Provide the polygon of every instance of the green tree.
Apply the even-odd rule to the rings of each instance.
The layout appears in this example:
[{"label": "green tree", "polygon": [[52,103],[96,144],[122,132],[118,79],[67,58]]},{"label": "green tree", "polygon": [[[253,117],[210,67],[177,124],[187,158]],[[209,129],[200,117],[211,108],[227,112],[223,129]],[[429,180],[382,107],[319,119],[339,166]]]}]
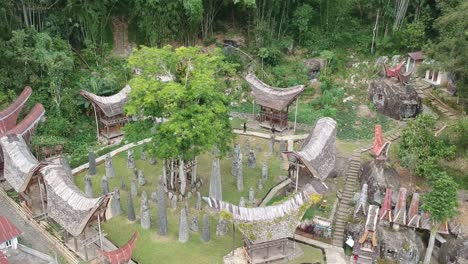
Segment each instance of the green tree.
[{"label": "green tree", "polygon": [[420,115],[414,120],[410,121],[403,131],[401,145],[399,151],[399,156],[405,166],[409,167],[416,175],[423,176],[431,171],[440,159],[449,159],[453,157],[455,153],[455,148],[446,137],[435,137],[434,132],[436,123],[435,119],[428,115]]},{"label": "green tree", "polygon": [[433,248],[436,234],[440,225],[454,217],[457,213],[458,202],[457,197],[457,184],[444,172],[436,172],[430,181],[432,190],[423,196],[423,201],[422,210],[430,214],[432,224],[428,247],[425,254],[424,263],[426,264],[430,263]]},{"label": "green tree", "polygon": [[[223,92],[224,83],[223,79],[225,75],[234,73],[234,69],[230,64],[226,63],[220,49],[216,49],[211,53],[202,53],[200,47],[183,47],[173,50],[170,45],[160,49],[144,47],[134,52],[129,59],[129,67],[142,69],[142,74],[133,78],[130,82],[132,90],[126,109],[128,115],[140,115],[166,118],[167,121],[159,125],[149,145],[149,152],[162,159],[193,160],[196,156],[217,147],[222,154],[227,152],[232,144],[233,138],[229,118],[229,101]],[[162,81],[160,76],[169,76],[173,79],[169,81]]]}]

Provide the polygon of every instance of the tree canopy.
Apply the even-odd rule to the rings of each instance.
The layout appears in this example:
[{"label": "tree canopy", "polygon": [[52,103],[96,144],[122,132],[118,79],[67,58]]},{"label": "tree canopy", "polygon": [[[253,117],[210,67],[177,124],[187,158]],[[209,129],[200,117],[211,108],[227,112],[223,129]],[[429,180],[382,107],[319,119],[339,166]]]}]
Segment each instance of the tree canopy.
[{"label": "tree canopy", "polygon": [[174,50],[171,46],[166,46],[160,49],[145,47],[135,51],[129,59],[129,66],[141,70],[141,74],[133,78],[130,82],[132,89],[129,102],[126,107],[127,114],[165,118],[167,120],[158,126],[150,144],[150,151],[160,158],[177,158],[192,159],[199,154],[217,147],[223,154],[228,150],[232,142],[231,126],[229,120],[229,102],[224,93],[224,76],[233,73],[233,67],[225,61],[219,48],[209,53],[203,53],[200,47],[181,47]]}]

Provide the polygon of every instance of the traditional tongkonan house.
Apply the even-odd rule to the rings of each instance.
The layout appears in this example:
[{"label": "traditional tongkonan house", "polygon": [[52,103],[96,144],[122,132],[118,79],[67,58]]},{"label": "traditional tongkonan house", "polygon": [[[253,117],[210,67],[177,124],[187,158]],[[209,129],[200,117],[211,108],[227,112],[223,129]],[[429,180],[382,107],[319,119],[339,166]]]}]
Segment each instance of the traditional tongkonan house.
[{"label": "traditional tongkonan house", "polygon": [[0,135],[4,134],[16,126],[16,124],[18,116],[24,105],[29,98],[32,93],[32,91],[31,87],[25,87],[21,94],[16,98],[14,102],[7,107],[7,108],[0,112]]},{"label": "traditional tongkonan house", "polygon": [[328,117],[325,117],[318,120],[315,126],[304,143],[300,151],[292,151],[282,152],[287,155],[289,162],[289,176],[296,185],[296,190],[308,183],[312,185],[318,193],[322,193],[328,188],[322,183],[333,170],[335,166],[336,152],[335,139],[336,141],[336,121]]},{"label": "traditional tongkonan house", "polygon": [[259,121],[261,126],[266,128],[281,131],[290,127],[288,121],[288,114],[289,106],[296,100],[296,108],[295,112],[297,116],[298,96],[304,91],[305,87],[304,85],[300,85],[287,88],[279,88],[270,86],[258,79],[255,75],[250,73],[244,78],[249,84],[251,88],[253,97],[255,98],[255,103],[260,105],[260,112],[257,117],[258,122]]},{"label": "traditional tongkonan house", "polygon": [[393,221],[392,214],[392,189],[390,188],[386,188],[386,191],[384,200],[382,204],[382,207],[380,211],[380,220],[386,220],[387,222],[391,222]]},{"label": "traditional tongkonan house", "polygon": [[423,62],[424,58],[424,54],[420,51],[418,51],[414,52],[408,53],[408,57],[406,65],[406,72],[414,72],[416,71],[418,66]]},{"label": "traditional tongkonan house", "polygon": [[406,188],[400,188],[396,205],[395,205],[393,221],[393,227],[397,229],[399,225],[406,225],[406,216],[407,210],[406,208],[407,190]]},{"label": "traditional tongkonan house", "polygon": [[127,123],[129,119],[124,112],[124,107],[129,99],[129,94],[131,90],[131,86],[127,85],[120,91],[112,96],[99,96],[90,92],[82,90],[80,94],[91,102],[94,108],[97,128],[99,135],[104,141],[109,142],[114,138],[122,136],[123,132],[119,129]]},{"label": "traditional tongkonan house", "polygon": [[84,260],[88,260],[88,248],[101,238],[98,232],[91,233],[87,238],[87,228],[96,223],[99,225],[101,222],[106,220],[105,214],[110,198],[112,194],[103,195],[97,198],[88,198],[74,183],[68,176],[63,166],[58,164],[50,164],[39,170],[43,176],[47,194],[47,210],[48,216],[65,229],[65,243],[67,244],[70,234],[73,238],[73,245],[75,252],[84,253]]},{"label": "traditional tongkonan house", "polygon": [[4,163],[3,175],[7,181],[19,195],[20,199],[21,205],[30,211],[34,218],[45,214],[46,210],[46,196],[43,183],[42,176],[39,171],[44,165],[37,160],[32,154],[23,138],[21,136],[14,134],[10,134],[0,139],[0,144],[3,151]]},{"label": "traditional tongkonan house", "polygon": [[128,263],[131,259],[132,253],[135,247],[135,244],[139,234],[137,230],[135,232],[131,239],[123,246],[115,250],[111,251],[104,251],[100,249],[97,250],[105,257],[107,263],[112,264],[121,264]]},{"label": "traditional tongkonan house", "polygon": [[419,212],[419,208],[420,198],[419,193],[413,193],[411,203],[408,212],[408,219],[407,226],[410,227],[419,228],[420,217]]},{"label": "traditional tongkonan house", "polygon": [[379,218],[379,207],[375,205],[370,205],[368,210],[366,222],[363,233],[359,240],[353,253],[354,255],[355,263],[374,263],[377,253],[377,225]]},{"label": "traditional tongkonan house", "polygon": [[387,160],[388,155],[388,151],[390,144],[390,142],[385,142],[383,141],[382,130],[381,125],[375,125],[375,134],[373,150],[375,159],[380,160]]}]

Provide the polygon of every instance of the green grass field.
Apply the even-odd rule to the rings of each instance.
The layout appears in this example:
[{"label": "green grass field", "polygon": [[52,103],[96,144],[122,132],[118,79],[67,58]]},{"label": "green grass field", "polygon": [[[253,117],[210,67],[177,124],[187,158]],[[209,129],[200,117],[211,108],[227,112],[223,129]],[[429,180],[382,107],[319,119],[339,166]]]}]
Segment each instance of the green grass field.
[{"label": "green grass field", "polygon": [[[121,202],[124,214],[111,219],[102,225],[104,233],[108,233],[107,237],[117,245],[121,245],[127,242],[135,230],[139,230],[140,234],[133,257],[137,261],[142,264],[153,263],[189,263],[193,264],[222,263],[222,257],[232,250],[231,226],[229,225],[230,230],[229,235],[222,237],[217,237],[215,233],[218,215],[205,209],[201,212],[194,209],[195,197],[190,198],[189,223],[195,214],[198,218],[200,231],[202,227],[202,217],[205,212],[211,215],[211,241],[207,243],[202,242],[200,233],[192,233],[189,241],[184,244],[178,242],[178,228],[180,208],[181,204],[178,204],[178,209],[174,210],[168,205],[168,221],[169,235],[165,237],[158,236],[156,224],[157,215],[156,204],[150,200],[150,207],[152,218],[152,226],[150,230],[141,229],[139,221],[131,222],[127,220],[127,196],[133,175],[131,170],[126,167],[126,151],[114,157],[113,161],[116,177],[109,180],[110,191],[119,186],[122,177],[126,183],[128,190],[121,190]],[[277,183],[279,174],[285,175],[286,171],[280,171],[280,161],[277,153],[272,156],[267,155],[269,141],[258,138],[249,138],[251,149],[260,144],[262,152],[257,155],[257,166],[254,170],[246,167],[247,162],[244,154],[244,191],[239,193],[236,189],[236,179],[230,174],[232,162],[230,158],[222,158],[221,163],[222,186],[223,192],[223,200],[237,204],[242,195],[248,201],[248,190],[250,186],[254,187],[257,200],[263,198],[271,187]],[[157,164],[153,166],[146,161],[140,160],[141,147],[135,149],[136,167],[143,170],[148,183],[139,189],[139,196],[133,199],[137,216],[140,211],[141,190],[145,190],[150,198],[152,191],[156,191],[158,176],[162,174],[162,163],[159,159]],[[198,175],[203,181],[201,192],[202,196],[207,196],[213,156],[209,153],[198,156]],[[263,160],[267,160],[269,165],[269,175],[268,180],[264,182],[264,190],[257,190],[257,181],[261,176],[261,165]],[[95,196],[99,195],[101,178],[105,172],[104,164],[100,164],[97,170],[97,175],[92,177],[93,189]],[[84,178],[86,171],[75,177],[75,182],[80,189],[84,190]],[[243,151],[246,137],[240,136],[235,140],[240,143]],[[241,234],[236,232],[236,247],[241,246]],[[276,151],[278,151],[278,144],[276,144]]]}]

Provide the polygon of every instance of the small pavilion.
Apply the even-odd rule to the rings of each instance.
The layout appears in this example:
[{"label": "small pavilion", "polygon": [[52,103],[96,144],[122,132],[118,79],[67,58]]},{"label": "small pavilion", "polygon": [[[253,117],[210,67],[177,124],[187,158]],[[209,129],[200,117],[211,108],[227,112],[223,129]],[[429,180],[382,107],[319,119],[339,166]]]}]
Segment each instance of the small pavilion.
[{"label": "small pavilion", "polygon": [[80,94],[91,102],[93,106],[95,114],[97,134],[98,138],[101,138],[105,141],[109,142],[113,139],[122,136],[123,132],[119,129],[129,121],[129,118],[125,115],[124,110],[125,105],[129,99],[129,94],[131,91],[131,87],[127,85],[116,94],[109,96],[100,96],[84,90],[80,90]]},{"label": "small pavilion", "polygon": [[245,78],[251,88],[254,99],[256,104],[260,105],[260,112],[257,117],[257,119],[262,127],[282,131],[290,127],[288,121],[288,115],[289,107],[295,100],[296,102],[294,130],[296,122],[298,103],[298,97],[305,89],[305,85],[300,85],[287,88],[279,88],[270,86],[258,79],[255,75],[250,73]]}]

